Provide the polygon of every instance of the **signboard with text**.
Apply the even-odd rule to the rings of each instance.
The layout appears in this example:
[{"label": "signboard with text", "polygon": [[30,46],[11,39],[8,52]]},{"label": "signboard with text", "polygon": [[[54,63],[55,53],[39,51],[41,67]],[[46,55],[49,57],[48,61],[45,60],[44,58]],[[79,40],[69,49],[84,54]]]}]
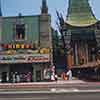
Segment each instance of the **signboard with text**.
[{"label": "signboard with text", "polygon": [[37,63],[40,62],[38,63],[43,62],[49,62],[50,61],[50,57],[49,56],[51,55],[47,54],[25,54],[27,55],[23,54],[19,54],[21,55],[1,55],[0,58],[0,64],[2,64],[9,63],[7,64],[12,63]]}]

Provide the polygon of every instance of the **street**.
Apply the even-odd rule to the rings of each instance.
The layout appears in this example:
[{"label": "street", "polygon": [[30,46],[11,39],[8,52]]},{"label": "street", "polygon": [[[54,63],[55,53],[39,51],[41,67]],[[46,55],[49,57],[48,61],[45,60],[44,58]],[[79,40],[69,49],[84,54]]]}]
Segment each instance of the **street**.
[{"label": "street", "polygon": [[25,84],[20,83],[10,84],[0,84],[0,100],[90,100],[88,99],[93,100],[100,100],[100,82],[86,82],[78,80],[73,80],[71,81],[64,81],[52,82],[36,83],[29,83]]},{"label": "street", "polygon": [[32,94],[34,93],[30,93],[28,94],[17,94],[11,95],[13,94],[7,95],[8,94],[4,95],[0,95],[0,100],[100,100],[100,93],[58,93],[60,94],[52,93],[48,94],[50,93],[41,93],[43,94],[39,93],[36,93]]}]

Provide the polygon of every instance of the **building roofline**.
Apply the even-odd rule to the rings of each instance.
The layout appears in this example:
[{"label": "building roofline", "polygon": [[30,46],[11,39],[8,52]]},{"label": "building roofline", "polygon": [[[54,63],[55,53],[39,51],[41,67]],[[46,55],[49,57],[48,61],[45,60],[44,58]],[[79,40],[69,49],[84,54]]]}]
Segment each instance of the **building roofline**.
[{"label": "building roofline", "polygon": [[[36,15],[23,15],[20,17],[39,17],[44,15],[38,14]],[[20,16],[3,16],[3,18],[15,18]],[[49,13],[48,16],[51,16]],[[47,15],[46,14],[46,16],[47,16]]]},{"label": "building roofline", "polygon": [[80,27],[80,28],[84,27],[82,28],[92,26],[100,22],[98,19],[97,22],[90,24],[82,26],[84,25],[80,26],[82,25],[74,25],[67,22],[64,23],[66,24],[73,27]]},{"label": "building roofline", "polygon": [[[73,26],[81,26],[79,27],[89,26],[94,24],[98,21],[93,13],[93,12],[90,5],[88,0],[85,0],[85,3],[84,1],[83,3],[84,0],[81,1],[82,0],[76,0],[79,1],[77,5],[76,6],[76,1],[72,0],[69,0],[69,6],[67,10],[68,10],[67,18],[66,19],[66,23],[67,23]],[[80,7],[83,8],[83,9],[80,9]],[[83,10],[84,8],[86,10]]]}]

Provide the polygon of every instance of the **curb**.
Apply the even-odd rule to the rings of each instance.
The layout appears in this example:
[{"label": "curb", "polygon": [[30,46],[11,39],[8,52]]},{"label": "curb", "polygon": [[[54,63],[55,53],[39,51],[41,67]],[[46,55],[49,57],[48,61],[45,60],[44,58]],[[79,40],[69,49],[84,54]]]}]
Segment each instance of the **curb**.
[{"label": "curb", "polygon": [[6,92],[0,92],[0,95],[3,95],[10,94],[8,95],[12,94],[11,95],[17,94],[21,95],[22,94],[55,94],[68,93],[100,93],[100,90],[76,90],[78,89],[74,90],[76,89],[70,90],[66,90],[62,89],[64,90],[57,90],[43,91],[18,91],[8,92],[10,91]]}]

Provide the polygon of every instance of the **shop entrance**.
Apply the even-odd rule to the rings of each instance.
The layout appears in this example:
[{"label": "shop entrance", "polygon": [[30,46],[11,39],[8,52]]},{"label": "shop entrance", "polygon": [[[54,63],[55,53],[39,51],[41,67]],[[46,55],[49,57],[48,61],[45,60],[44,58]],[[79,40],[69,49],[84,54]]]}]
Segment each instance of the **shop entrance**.
[{"label": "shop entrance", "polygon": [[36,72],[36,81],[39,82],[41,81],[41,70],[37,71]]},{"label": "shop entrance", "polygon": [[32,64],[13,64],[10,66],[10,70],[9,81],[14,83],[19,82],[32,82],[32,76],[33,72],[32,74],[33,71]]},{"label": "shop entrance", "polygon": [[7,81],[7,72],[2,72],[1,74],[2,78],[1,76],[2,82],[2,83],[6,83]]},{"label": "shop entrance", "polygon": [[9,65],[7,64],[0,64],[0,82],[5,83],[9,82],[8,81],[9,75]]}]

